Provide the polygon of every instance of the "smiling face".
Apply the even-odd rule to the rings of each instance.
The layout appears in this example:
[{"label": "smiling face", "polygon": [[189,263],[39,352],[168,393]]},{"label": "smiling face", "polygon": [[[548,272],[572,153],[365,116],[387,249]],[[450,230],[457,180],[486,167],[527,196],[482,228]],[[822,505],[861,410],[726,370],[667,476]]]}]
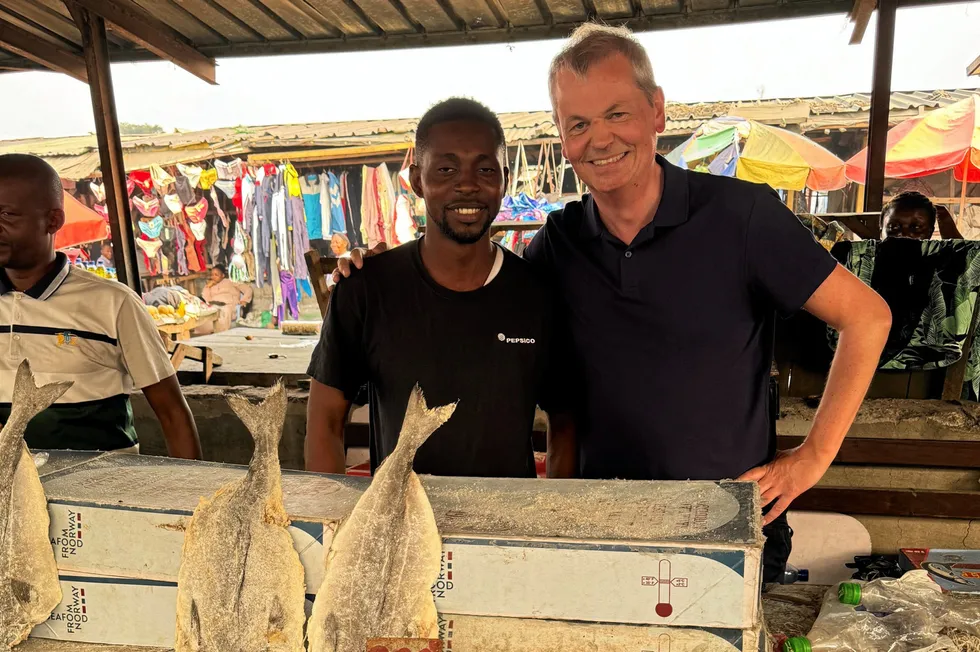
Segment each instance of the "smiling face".
[{"label": "smiling face", "polygon": [[418,196],[424,198],[428,221],[437,226],[440,234],[459,244],[472,244],[478,242],[488,233],[491,223],[498,213],[504,193],[508,173],[503,158],[503,150],[490,126],[479,121],[461,120],[434,124],[429,131],[426,147],[417,165],[412,165],[410,177],[413,189]]},{"label": "smiling face", "polygon": [[568,69],[561,70],[554,80],[554,110],[558,119],[563,152],[582,181],[595,193],[610,193],[635,185],[643,185],[655,162],[657,135],[665,129],[664,96],[658,87],[652,99],[638,86],[632,65],[626,56],[616,52],[592,65],[583,77]]}]

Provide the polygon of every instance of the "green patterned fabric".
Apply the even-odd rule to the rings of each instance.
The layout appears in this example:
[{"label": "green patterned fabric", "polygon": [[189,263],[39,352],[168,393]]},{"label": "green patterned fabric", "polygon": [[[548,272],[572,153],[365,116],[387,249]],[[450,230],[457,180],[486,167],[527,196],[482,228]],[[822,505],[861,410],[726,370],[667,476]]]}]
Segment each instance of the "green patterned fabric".
[{"label": "green patterned fabric", "polygon": [[[924,241],[896,238],[881,242],[872,240],[838,243],[831,251],[839,262],[885,298],[892,310],[893,325],[878,368],[886,370],[924,370],[948,367],[961,358],[975,309],[980,281],[980,242],[956,240]],[[965,380],[964,397],[976,400],[980,387],[980,338],[975,336]],[[838,332],[828,329],[831,348],[836,348]]]}]

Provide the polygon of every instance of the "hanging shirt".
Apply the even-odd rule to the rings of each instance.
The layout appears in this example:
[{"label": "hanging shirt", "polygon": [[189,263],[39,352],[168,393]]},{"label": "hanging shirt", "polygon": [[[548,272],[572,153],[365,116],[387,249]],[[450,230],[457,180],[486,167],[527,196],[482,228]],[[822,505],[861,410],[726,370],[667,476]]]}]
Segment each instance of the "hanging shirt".
[{"label": "hanging shirt", "polygon": [[297,170],[291,163],[287,163],[284,168],[283,175],[285,185],[288,196],[301,197],[302,193]]},{"label": "hanging shirt", "polygon": [[299,180],[304,204],[306,222],[308,233],[310,239],[323,239],[321,199],[320,188],[321,186],[319,177],[315,174],[305,175]]},{"label": "hanging shirt", "polygon": [[377,169],[375,177],[377,188],[377,196],[380,212],[380,218],[384,241],[390,246],[400,245],[394,233],[395,210],[396,198],[391,176],[386,164],[382,163]]},{"label": "hanging shirt", "polygon": [[328,173],[329,185],[330,213],[330,233],[346,233],[345,217],[341,199],[341,189],[338,177],[332,172]]}]

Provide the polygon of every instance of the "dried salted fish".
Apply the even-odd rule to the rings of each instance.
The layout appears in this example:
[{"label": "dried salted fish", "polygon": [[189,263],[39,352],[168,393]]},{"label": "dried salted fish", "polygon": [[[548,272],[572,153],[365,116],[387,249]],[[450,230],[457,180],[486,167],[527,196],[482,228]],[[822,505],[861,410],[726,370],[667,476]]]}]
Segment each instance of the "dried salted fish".
[{"label": "dried salted fish", "polygon": [[264,401],[257,406],[240,397],[228,397],[229,403],[255,439],[255,450],[246,476],[221,488],[209,499],[202,499],[186,531],[178,577],[176,652],[301,652],[304,648],[305,595],[304,570],[287,529],[289,523],[283,502],[278,447],[284,424],[287,402],[285,389],[281,383],[275,386]]},{"label": "dried salted fish", "polygon": [[377,471],[373,480],[335,536],[327,557],[326,573],[316,598],[308,629],[311,652],[363,652],[368,639],[381,637],[438,638],[437,615],[431,590],[440,570],[441,541],[431,507],[418,477],[412,469],[416,451],[453,413],[456,404],[428,409],[420,388],[416,386],[411,395],[397,446]]},{"label": "dried salted fish", "polygon": [[0,632],[3,648],[8,650],[24,640],[36,625],[46,620],[62,598],[55,559],[48,535],[49,523],[47,504],[35,464],[23,440],[28,423],[39,413],[51,405],[71,387],[71,381],[36,387],[29,363],[26,359],[19,367],[16,374],[10,417],[0,432],[0,552]]}]

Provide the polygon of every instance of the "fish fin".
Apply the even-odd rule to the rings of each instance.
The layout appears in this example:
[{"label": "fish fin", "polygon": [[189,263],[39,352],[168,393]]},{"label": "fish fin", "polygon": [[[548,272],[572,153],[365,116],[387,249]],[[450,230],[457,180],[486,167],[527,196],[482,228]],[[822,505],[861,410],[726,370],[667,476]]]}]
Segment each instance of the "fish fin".
[{"label": "fish fin", "polygon": [[287,397],[284,383],[280,380],[269,392],[264,400],[258,404],[254,404],[244,397],[235,395],[226,396],[230,406],[246,427],[255,442],[257,452],[277,451],[282,434],[287,405]]},{"label": "fish fin", "polygon": [[49,407],[58,399],[73,385],[73,381],[66,381],[47,384],[40,387],[36,385],[29,361],[25,359],[18,368],[15,379],[12,404],[10,417],[8,421],[17,423],[22,422],[26,424],[38,414]]},{"label": "fish fin", "polygon": [[416,385],[411,392],[397,446],[395,452],[405,451],[413,457],[418,448],[442,425],[447,422],[456,409],[457,403],[450,404],[429,409],[425,400],[424,394],[420,386]]}]

